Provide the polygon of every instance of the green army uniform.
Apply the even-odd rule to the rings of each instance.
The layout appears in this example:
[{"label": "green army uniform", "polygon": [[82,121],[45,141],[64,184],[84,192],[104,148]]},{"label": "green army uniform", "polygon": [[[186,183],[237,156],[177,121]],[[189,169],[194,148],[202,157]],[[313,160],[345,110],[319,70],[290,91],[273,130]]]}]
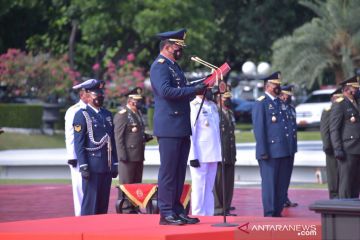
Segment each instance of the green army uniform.
[{"label": "green army uniform", "polygon": [[329,123],[330,117],[331,107],[324,109],[321,116],[320,127],[321,138],[323,143],[323,150],[326,156],[326,168],[328,187],[329,195],[330,199],[337,198],[339,197],[338,192],[338,180],[339,182],[338,165],[337,161],[335,158],[333,150],[331,143],[330,134],[330,121]]},{"label": "green army uniform", "polygon": [[[234,184],[235,165],[236,159],[236,151],[235,130],[235,126],[233,112],[229,109],[222,109],[222,120],[220,124],[220,128],[222,136],[222,153],[224,157],[225,166],[224,170],[225,176],[225,210],[228,212],[230,208],[233,196]],[[222,180],[222,162],[219,161],[217,171],[214,188],[215,210],[215,214],[221,214],[223,210]]]},{"label": "green army uniform", "polygon": [[144,154],[146,140],[145,137],[145,128],[140,111],[134,113],[129,107],[123,107],[114,117],[114,126],[116,146],[118,156],[119,164],[119,180],[120,184],[141,183],[142,181],[143,170]]},{"label": "green army uniform", "polygon": [[[360,111],[359,104],[356,99],[352,100],[344,96],[344,97],[337,99],[333,104],[330,113],[330,127],[331,141],[334,151],[334,157],[338,160],[339,174],[339,198],[359,198],[360,162]],[[359,88],[359,86],[356,76],[342,82],[341,85],[349,85],[355,88]]]}]

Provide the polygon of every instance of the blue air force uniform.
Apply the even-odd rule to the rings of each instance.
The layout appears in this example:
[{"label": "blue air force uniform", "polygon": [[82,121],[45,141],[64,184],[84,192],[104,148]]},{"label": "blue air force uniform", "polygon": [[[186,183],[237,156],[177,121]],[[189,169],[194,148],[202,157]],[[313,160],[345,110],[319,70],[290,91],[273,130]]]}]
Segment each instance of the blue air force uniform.
[{"label": "blue air force uniform", "polygon": [[[184,209],[180,202],[185,176],[190,144],[191,127],[190,122],[190,99],[195,96],[197,89],[187,85],[187,81],[182,70],[176,62],[174,62],[160,54],[155,60],[151,66],[150,73],[150,79],[153,90],[155,106],[154,119],[154,134],[158,139],[161,163],[158,178],[158,203],[161,216],[164,217],[184,213]],[[186,29],[175,32],[171,32],[158,35],[161,39],[184,38]]]},{"label": "blue air force uniform", "polygon": [[99,111],[89,105],[87,105],[86,109],[79,110],[75,115],[73,123],[74,129],[74,139],[75,149],[80,168],[84,167],[88,167],[90,174],[89,179],[83,179],[83,191],[84,195],[81,210],[81,215],[103,214],[107,213],[109,200],[110,190],[113,172],[117,172],[118,163],[115,145],[112,113],[101,107]]},{"label": "blue air force uniform", "polygon": [[[286,175],[287,173],[286,179],[287,189],[285,199],[285,206],[289,206],[296,207],[298,204],[290,201],[289,197],[288,199],[288,189],[290,185],[291,177],[293,169],[294,163],[295,154],[297,151],[297,131],[296,116],[296,112],[295,108],[291,103],[287,103],[283,102],[281,108],[284,115],[285,120],[286,124],[285,129],[287,131],[286,136],[289,141],[290,153],[291,153],[290,157],[290,161],[286,161]],[[291,98],[292,94],[293,96],[292,89],[293,85],[289,85],[287,86],[283,86],[281,87],[282,91],[282,94],[286,94],[287,95]]]},{"label": "blue air force uniform", "polygon": [[[286,184],[286,165],[287,161],[290,161],[291,153],[288,133],[286,129],[287,125],[281,107],[280,99],[274,98],[267,93],[259,98],[258,98],[254,105],[252,115],[254,132],[256,143],[256,157],[259,163],[262,182],[262,199],[264,211],[264,216],[280,217],[287,189]],[[264,80],[280,84],[279,73],[275,73]]]}]

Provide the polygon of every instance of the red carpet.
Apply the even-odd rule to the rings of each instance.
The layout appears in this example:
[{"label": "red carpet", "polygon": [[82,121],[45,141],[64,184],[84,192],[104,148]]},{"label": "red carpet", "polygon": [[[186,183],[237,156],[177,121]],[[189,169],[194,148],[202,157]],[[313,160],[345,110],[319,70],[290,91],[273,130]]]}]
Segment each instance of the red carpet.
[{"label": "red carpet", "polygon": [[222,222],[223,217],[201,217],[201,223],[196,225],[176,226],[159,226],[159,215],[127,215],[115,214],[115,203],[117,196],[117,190],[112,188],[108,215],[103,215],[83,217],[73,217],[73,208],[71,186],[62,184],[39,185],[0,185],[0,225],[0,240],[26,239],[47,240],[56,240],[79,239],[83,240],[96,239],[106,240],[110,239],[133,240],[153,240],[158,239],[165,240],[189,240],[193,239],[200,240],[254,239],[258,240],[267,239],[301,240],[314,239],[321,239],[320,215],[308,210],[308,206],[317,200],[327,199],[327,190],[290,189],[289,193],[290,199],[299,203],[299,207],[286,209],[283,212],[284,218],[262,218],[261,192],[259,188],[237,188],[234,192],[234,197],[232,205],[236,207],[236,211],[231,211],[240,217],[229,217],[228,222],[240,224],[241,228],[236,227],[232,228],[212,227],[211,224]]},{"label": "red carpet", "polygon": [[56,239],[69,240],[91,240],[95,239],[108,240],[113,240],[117,239],[126,240],[200,240],[254,239],[258,240],[267,239],[321,239],[321,229],[319,220],[299,218],[273,218],[251,217],[229,217],[228,222],[240,224],[241,228],[237,227],[212,227],[211,224],[222,222],[222,217],[201,217],[201,223],[195,225],[175,226],[162,226],[158,224],[159,220],[159,215],[139,215],[109,214],[107,215],[102,215],[82,217],[71,217],[52,219],[13,222],[0,224],[0,239],[5,240],[21,240],[25,239],[32,240],[52,240]]}]

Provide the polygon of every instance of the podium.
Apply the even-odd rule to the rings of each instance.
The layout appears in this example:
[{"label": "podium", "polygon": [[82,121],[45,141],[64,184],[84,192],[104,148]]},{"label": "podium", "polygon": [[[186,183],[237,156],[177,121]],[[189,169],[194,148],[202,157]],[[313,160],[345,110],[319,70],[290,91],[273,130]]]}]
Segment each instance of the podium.
[{"label": "podium", "polygon": [[[129,205],[134,207],[138,209],[137,213],[153,214],[159,214],[158,201],[158,196],[157,192],[158,188],[157,184],[148,184],[138,183],[136,184],[121,184],[115,187],[118,189],[118,199],[115,204],[116,212],[122,214]],[[190,202],[191,184],[184,184],[183,193],[182,191],[181,201],[187,214],[189,213],[190,207],[189,201]]]},{"label": "podium", "polygon": [[309,206],[309,209],[321,214],[322,238],[328,240],[335,239],[360,240],[360,199],[333,199],[331,200],[327,200],[317,201]]}]

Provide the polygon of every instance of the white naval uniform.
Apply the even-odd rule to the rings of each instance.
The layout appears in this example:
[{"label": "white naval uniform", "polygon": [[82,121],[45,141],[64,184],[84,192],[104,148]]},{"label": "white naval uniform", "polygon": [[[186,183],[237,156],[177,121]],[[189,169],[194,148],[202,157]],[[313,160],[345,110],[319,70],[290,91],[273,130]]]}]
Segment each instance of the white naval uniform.
[{"label": "white naval uniform", "polygon": [[191,113],[191,125],[192,129],[191,146],[189,156],[189,160],[198,159],[200,163],[200,167],[196,168],[190,166],[190,170],[192,182],[191,204],[192,208],[192,215],[207,215],[209,216],[214,215],[214,198],[213,191],[218,162],[221,161],[221,145],[219,123],[219,116],[218,109],[215,103],[211,101],[205,100],[195,127],[194,127],[196,116],[200,107],[201,102],[201,98],[197,97],[190,103]]},{"label": "white naval uniform", "polygon": [[[66,111],[65,118],[65,137],[67,156],[67,160],[72,159],[77,159],[74,147],[74,133],[73,122],[75,113],[81,109],[86,109],[86,104],[81,100],[72,106]],[[81,216],[81,206],[83,198],[82,182],[82,178],[81,174],[79,170],[79,163],[75,168],[69,165],[71,173],[72,182],[73,198],[74,204],[75,216]]]}]

